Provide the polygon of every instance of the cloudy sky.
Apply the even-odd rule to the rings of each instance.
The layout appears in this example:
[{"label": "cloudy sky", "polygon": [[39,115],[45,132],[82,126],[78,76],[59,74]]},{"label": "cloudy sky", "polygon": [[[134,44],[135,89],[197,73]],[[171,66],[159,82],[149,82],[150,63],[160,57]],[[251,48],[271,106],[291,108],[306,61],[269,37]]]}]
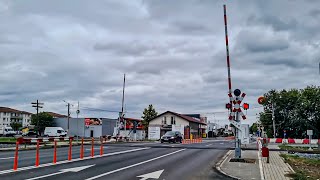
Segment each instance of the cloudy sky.
[{"label": "cloudy sky", "polygon": [[149,104],[153,104],[158,112],[169,110],[181,113],[201,113],[220,123],[228,123],[225,105],[228,101],[227,71],[223,15],[223,3],[227,4],[232,84],[234,88],[239,88],[248,95],[244,100],[253,108],[247,111],[248,119],[246,123],[256,122],[256,115],[261,109],[256,101],[259,96],[271,89],[279,89],[302,88],[308,85],[319,85],[318,65],[320,58],[320,1],[314,0],[253,1],[175,0],[101,0],[97,1],[83,0],[57,0],[53,1],[33,0],[0,0],[0,106],[6,106],[28,111],[35,112],[30,103],[38,99],[45,104],[43,110],[66,114],[65,100],[75,105],[72,109],[72,116],[76,116],[75,111],[77,102],[80,101],[81,116],[108,117],[117,117],[117,112],[90,111],[84,107],[113,111],[121,111],[122,84],[123,74],[126,73],[126,89],[125,100],[127,116],[140,118],[142,110]]}]

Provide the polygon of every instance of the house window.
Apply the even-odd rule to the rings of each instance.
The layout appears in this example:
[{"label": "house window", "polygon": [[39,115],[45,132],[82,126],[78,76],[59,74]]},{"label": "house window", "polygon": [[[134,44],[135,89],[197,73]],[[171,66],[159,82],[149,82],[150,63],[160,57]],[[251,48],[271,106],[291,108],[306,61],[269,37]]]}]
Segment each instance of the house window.
[{"label": "house window", "polygon": [[167,124],[166,120],[166,116],[164,116],[162,122],[162,124]]},{"label": "house window", "polygon": [[171,124],[176,124],[175,117],[173,116],[171,116]]},{"label": "house window", "polygon": [[176,117],[175,116],[171,116],[171,124],[176,124]]},{"label": "house window", "polygon": [[6,112],[4,112],[4,116],[6,116]]},{"label": "house window", "polygon": [[7,118],[3,118],[4,122],[6,119]]}]

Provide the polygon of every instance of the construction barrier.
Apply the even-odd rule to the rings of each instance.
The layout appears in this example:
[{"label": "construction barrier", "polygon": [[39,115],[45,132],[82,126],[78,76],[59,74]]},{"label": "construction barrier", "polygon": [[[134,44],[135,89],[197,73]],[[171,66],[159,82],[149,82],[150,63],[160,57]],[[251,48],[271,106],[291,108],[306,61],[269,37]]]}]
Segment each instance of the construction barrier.
[{"label": "construction barrier", "polygon": [[295,144],[295,140],[291,138],[289,138],[288,141],[289,144]]},{"label": "construction barrier", "polygon": [[202,143],[202,138],[197,138],[199,139],[184,139],[182,140],[182,144],[189,144],[198,143]]},{"label": "construction barrier", "polygon": [[[271,143],[281,143],[296,144],[318,144],[320,141],[320,139],[313,139],[312,138],[311,143],[309,139],[296,139],[290,138],[286,139],[280,138],[270,138],[270,141],[268,138],[268,142]],[[258,136],[257,141],[259,138]]]},{"label": "construction barrier", "polygon": [[282,138],[276,138],[275,143],[282,143]]}]

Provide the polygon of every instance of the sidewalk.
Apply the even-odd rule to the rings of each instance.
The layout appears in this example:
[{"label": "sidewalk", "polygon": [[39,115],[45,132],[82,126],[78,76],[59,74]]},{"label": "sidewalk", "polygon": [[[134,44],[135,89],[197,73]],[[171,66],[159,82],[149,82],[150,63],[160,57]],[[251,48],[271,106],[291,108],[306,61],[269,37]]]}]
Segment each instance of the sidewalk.
[{"label": "sidewalk", "polygon": [[[293,173],[292,168],[286,163],[283,160],[279,155],[281,154],[276,151],[270,151],[270,163],[266,163],[266,158],[261,158],[261,153],[256,150],[250,150],[242,151],[242,158],[248,160],[247,163],[243,162],[229,162],[234,156],[234,151],[230,150],[225,158],[222,159],[217,165],[217,169],[221,172],[235,179],[256,180],[289,180],[290,178],[285,176],[286,174]],[[277,147],[272,147],[275,148]]]},{"label": "sidewalk", "polygon": [[262,165],[263,173],[265,180],[288,180],[292,178],[290,178],[285,176],[286,174],[293,173],[293,171],[289,164],[285,163],[281,157],[279,152],[271,151],[270,152],[270,162],[268,163],[266,162],[266,158],[262,158],[261,161]]}]

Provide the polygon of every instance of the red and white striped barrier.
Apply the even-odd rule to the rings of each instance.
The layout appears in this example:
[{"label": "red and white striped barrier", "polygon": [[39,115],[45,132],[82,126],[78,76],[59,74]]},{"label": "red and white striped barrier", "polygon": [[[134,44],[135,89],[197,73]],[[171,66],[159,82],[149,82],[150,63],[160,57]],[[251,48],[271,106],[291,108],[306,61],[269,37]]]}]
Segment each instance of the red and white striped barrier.
[{"label": "red and white striped barrier", "polygon": [[36,144],[38,142],[43,143],[41,142],[46,142],[63,141],[71,141],[75,138],[73,137],[57,137],[41,138],[25,138],[21,137],[16,140],[20,143],[18,144],[32,144],[32,143]]},{"label": "red and white striped barrier", "polygon": [[[309,142],[310,144],[309,139],[296,139],[290,138],[286,139],[280,138],[268,138],[268,142],[271,143],[280,143],[295,144],[309,144]],[[320,139],[313,139],[311,140],[311,144],[316,144],[320,143]]]}]

